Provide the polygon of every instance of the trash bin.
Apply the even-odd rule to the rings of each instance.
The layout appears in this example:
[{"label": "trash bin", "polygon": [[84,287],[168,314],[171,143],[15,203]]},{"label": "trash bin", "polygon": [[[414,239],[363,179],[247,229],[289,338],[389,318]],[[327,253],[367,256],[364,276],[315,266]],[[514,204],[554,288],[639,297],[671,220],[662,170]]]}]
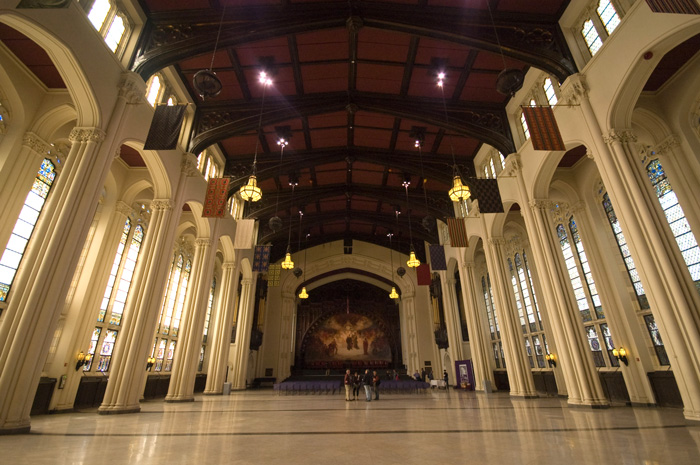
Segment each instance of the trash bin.
[{"label": "trash bin", "polygon": [[485,380],[483,381],[484,387],[484,392],[487,393],[491,393],[493,392],[493,388],[490,380]]},{"label": "trash bin", "polygon": [[225,395],[230,395],[231,393],[232,387],[232,383],[228,382],[225,382],[223,386],[223,390],[222,394]]}]

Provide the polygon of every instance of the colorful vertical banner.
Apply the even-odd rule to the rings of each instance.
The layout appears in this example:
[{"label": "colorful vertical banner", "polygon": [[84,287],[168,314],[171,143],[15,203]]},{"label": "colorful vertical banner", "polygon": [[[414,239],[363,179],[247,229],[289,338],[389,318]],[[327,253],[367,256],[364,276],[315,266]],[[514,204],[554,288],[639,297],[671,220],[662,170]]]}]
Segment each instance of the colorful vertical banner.
[{"label": "colorful vertical banner", "polygon": [[430,260],[430,264],[433,271],[447,270],[445,253],[443,245],[429,245]]},{"label": "colorful vertical banner", "polygon": [[523,108],[523,112],[534,148],[536,150],[566,150],[564,143],[551,107],[549,106],[528,106]]},{"label": "colorful vertical banner", "polygon": [[230,179],[228,178],[211,178],[208,183],[202,215],[202,217],[224,217],[226,212],[226,205],[228,198],[228,194]]},{"label": "colorful vertical banner", "polygon": [[645,0],[652,12],[657,13],[693,14],[700,14],[700,6],[693,0]]},{"label": "colorful vertical banner", "polygon": [[464,220],[463,218],[447,218],[447,221],[451,244],[452,247],[468,247],[468,242]]},{"label": "colorful vertical banner", "polygon": [[267,272],[269,267],[270,260],[271,246],[269,245],[264,245],[262,246],[256,246],[255,249],[253,267],[252,271],[263,272]]},{"label": "colorful vertical banner", "polygon": [[431,272],[430,267],[427,263],[423,263],[416,268],[417,280],[417,285],[422,286],[427,286],[431,285]]}]

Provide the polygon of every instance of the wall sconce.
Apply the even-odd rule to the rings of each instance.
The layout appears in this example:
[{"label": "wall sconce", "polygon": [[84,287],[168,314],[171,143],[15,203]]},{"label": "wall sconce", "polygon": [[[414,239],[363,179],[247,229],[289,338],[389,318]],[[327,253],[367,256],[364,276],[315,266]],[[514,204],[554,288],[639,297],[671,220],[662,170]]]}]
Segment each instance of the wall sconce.
[{"label": "wall sconce", "polygon": [[156,360],[155,357],[148,357],[147,361],[146,370],[147,371],[148,371],[152,368],[155,363]]},{"label": "wall sconce", "polygon": [[92,356],[91,354],[86,354],[81,351],[80,351],[76,358],[76,363],[75,370],[77,371],[91,360]]},{"label": "wall sconce", "polygon": [[624,347],[620,347],[619,349],[615,348],[612,352],[613,352],[613,356],[620,361],[622,361],[627,367],[628,365],[628,361],[626,349]]},{"label": "wall sconce", "polygon": [[556,358],[555,354],[546,354],[546,356],[545,357],[548,363],[550,368],[552,367],[556,367],[557,363],[556,362]]}]

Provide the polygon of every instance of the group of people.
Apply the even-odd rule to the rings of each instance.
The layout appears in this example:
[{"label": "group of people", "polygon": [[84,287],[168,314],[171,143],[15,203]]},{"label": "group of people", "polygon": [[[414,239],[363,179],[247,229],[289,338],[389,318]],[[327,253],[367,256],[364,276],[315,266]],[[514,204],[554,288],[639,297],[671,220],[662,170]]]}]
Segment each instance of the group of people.
[{"label": "group of people", "polygon": [[[422,369],[420,373],[416,370],[413,375],[413,378],[417,381],[426,381],[426,370]],[[449,388],[449,377],[447,371],[443,369],[443,381],[444,379],[446,389]],[[427,373],[427,377],[428,381],[434,380],[432,371]]]},{"label": "group of people", "polygon": [[369,369],[366,369],[364,375],[361,376],[357,371],[352,375],[350,369],[347,369],[345,375],[344,382],[346,397],[345,401],[351,401],[359,399],[360,395],[360,386],[364,388],[367,403],[372,400],[372,394],[374,394],[374,400],[379,400],[379,386],[381,382],[380,378],[375,370],[371,374]]}]

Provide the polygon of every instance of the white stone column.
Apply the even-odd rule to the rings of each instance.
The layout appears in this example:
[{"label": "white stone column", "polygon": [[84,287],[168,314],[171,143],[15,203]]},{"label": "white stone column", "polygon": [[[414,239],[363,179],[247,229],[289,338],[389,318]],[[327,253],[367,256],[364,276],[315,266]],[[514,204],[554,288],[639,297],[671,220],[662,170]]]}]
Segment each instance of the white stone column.
[{"label": "white stone column", "polygon": [[[445,271],[440,271],[443,300],[443,304],[449,343],[448,352],[453,362],[463,360],[464,354],[462,344],[460,311],[457,299],[455,284],[456,282],[454,278],[447,278]],[[453,374],[454,366],[452,366],[451,374]]]},{"label": "white stone column", "polygon": [[102,414],[117,413],[131,413],[140,411],[139,399],[141,398],[146,377],[145,364],[153,345],[154,333],[161,307],[169,267],[172,257],[172,249],[177,224],[179,220],[179,212],[173,212],[173,203],[165,198],[151,202],[152,214],[148,232],[138,261],[124,313],[121,333],[117,339],[111,364],[109,379],[103,402],[98,411]]},{"label": "white stone column", "polygon": [[536,266],[545,292],[547,315],[550,322],[558,351],[557,357],[562,370],[567,388],[569,404],[597,407],[606,407],[610,404],[605,397],[585,336],[581,329],[580,314],[571,290],[570,279],[563,266],[563,260],[560,256],[559,247],[554,228],[549,218],[549,212],[553,206],[550,200],[534,200],[530,202],[530,212],[524,212],[529,233]]},{"label": "white stone column", "polygon": [[494,291],[494,298],[496,302],[496,312],[499,318],[503,345],[511,396],[530,398],[538,397],[524,346],[524,338],[521,326],[516,317],[517,311],[514,307],[514,303],[509,290],[509,273],[505,268],[506,258],[504,253],[505,239],[492,237],[487,240],[487,245],[484,249]]},{"label": "white stone column", "polygon": [[76,355],[81,351],[86,353],[92,333],[97,323],[97,315],[106,287],[115,254],[124,230],[124,224],[132,211],[131,207],[122,201],[118,201],[113,212],[101,243],[98,256],[89,276],[89,283],[86,287],[87,291],[78,310],[66,316],[67,323],[62,334],[62,338],[70,338],[69,348],[62,361],[68,366],[66,383],[64,389],[56,390],[54,394],[55,410],[72,410],[83,371],[74,369]]},{"label": "white stone column", "polygon": [[242,285],[239,308],[242,310],[238,319],[235,350],[232,357],[233,369],[232,383],[235,390],[242,390],[246,389],[246,378],[248,369],[249,355],[250,350],[249,346],[255,305],[255,290],[256,286],[257,272],[253,272],[253,278],[241,280]]},{"label": "white stone column", "polygon": [[212,243],[218,241],[216,225],[219,219],[214,219],[212,238],[199,238],[195,240],[195,250],[189,286],[191,290],[187,295],[184,307],[185,311],[182,321],[182,328],[179,338],[179,342],[173,365],[168,391],[165,402],[181,402],[194,401],[194,384],[202,343],[204,323],[209,297],[211,290],[216,247],[212,247]]},{"label": "white stone column", "polygon": [[484,322],[482,310],[478,300],[479,295],[476,276],[473,263],[463,263],[461,258],[457,260],[460,262],[461,284],[465,302],[465,312],[469,333],[470,345],[475,382],[475,390],[480,391],[484,391],[484,381],[489,381],[492,386],[496,384],[493,373],[491,350],[488,341],[488,337],[485,332],[487,326]]},{"label": "white stone column", "polygon": [[72,144],[66,165],[45,206],[45,213],[39,220],[13,284],[14,292],[0,324],[0,430],[7,433],[26,432],[30,427],[29,414],[46,355],[81,252],[81,248],[94,215],[107,171],[104,167],[110,165],[113,152],[99,149],[105,134],[100,128],[75,128],[70,135]]},{"label": "white stone column", "polygon": [[222,286],[218,297],[215,315],[214,328],[211,341],[206,383],[204,394],[209,395],[220,395],[223,391],[223,385],[225,381],[231,337],[232,323],[236,308],[238,285],[240,274],[239,266],[241,261],[237,259],[235,263],[228,262],[223,264]]},{"label": "white stone column", "polygon": [[15,223],[9,220],[18,217],[22,209],[27,195],[31,189],[40,167],[43,159],[49,156],[51,146],[34,133],[28,132],[24,136],[21,149],[15,154],[6,157],[6,161],[3,165],[0,177],[3,181],[0,185],[0,218],[5,219],[0,226],[0,244],[6,245],[11,235]]},{"label": "white stone column", "polygon": [[401,326],[406,328],[405,337],[405,343],[403,355],[406,367],[409,371],[422,368],[417,338],[415,295],[402,295],[401,300]]},{"label": "white stone column", "polygon": [[291,375],[291,366],[294,360],[294,351],[295,323],[296,313],[295,315],[296,301],[293,293],[282,293],[282,299],[280,325],[280,341],[278,363],[276,376],[279,382]]}]

